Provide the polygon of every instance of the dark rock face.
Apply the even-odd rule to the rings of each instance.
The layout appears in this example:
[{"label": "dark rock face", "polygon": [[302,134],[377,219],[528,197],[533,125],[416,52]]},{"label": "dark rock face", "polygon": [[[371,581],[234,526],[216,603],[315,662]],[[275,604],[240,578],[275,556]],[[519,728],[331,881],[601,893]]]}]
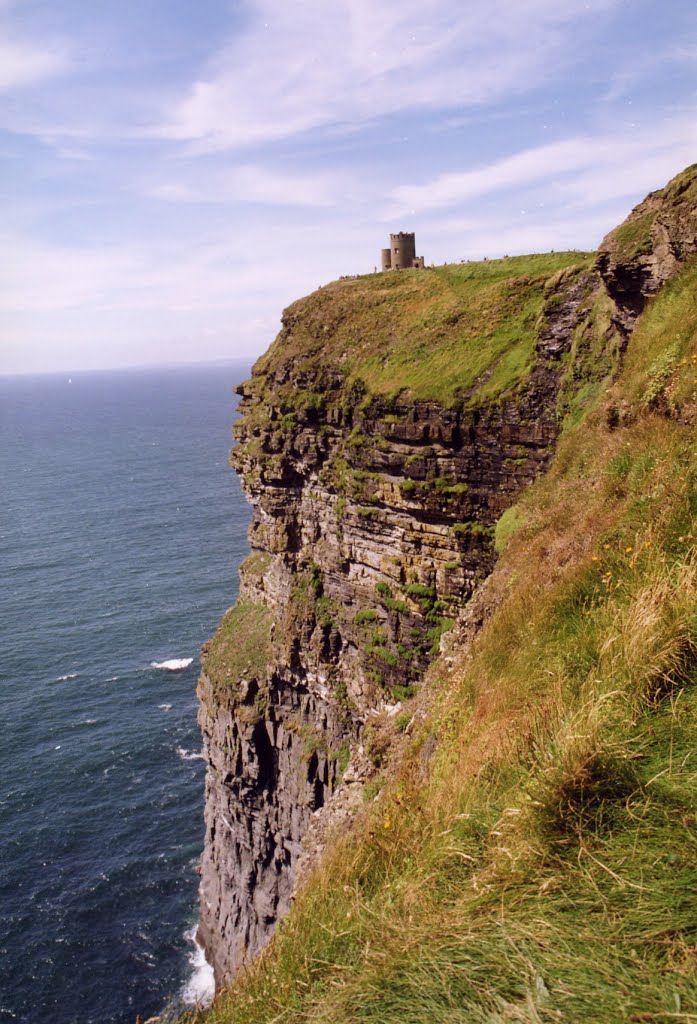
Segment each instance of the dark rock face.
[{"label": "dark rock face", "polygon": [[[212,963],[218,985],[229,979],[239,965],[267,942],[275,923],[289,908],[292,883],[292,867],[300,852],[300,843],[313,812],[324,805],[337,782],[337,759],[329,757],[326,744],[339,743],[344,731],[321,698],[295,680],[288,682],[281,673],[274,673],[268,690],[274,697],[264,719],[244,714],[249,703],[226,706],[214,700],[209,681],[204,676],[200,685],[201,709],[199,717],[208,763],[205,803],[206,848],[202,864],[200,938]],[[321,729],[322,745],[315,746],[309,741]]]}]

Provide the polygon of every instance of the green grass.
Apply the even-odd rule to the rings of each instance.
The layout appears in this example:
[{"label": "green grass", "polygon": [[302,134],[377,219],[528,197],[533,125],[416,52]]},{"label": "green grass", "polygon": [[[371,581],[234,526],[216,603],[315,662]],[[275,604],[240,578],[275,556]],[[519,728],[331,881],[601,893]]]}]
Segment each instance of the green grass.
[{"label": "green grass", "polygon": [[377,621],[378,616],[376,611],[372,609],[362,609],[354,617],[354,623],[358,626]]},{"label": "green grass", "polygon": [[254,552],[245,559],[240,568],[242,574],[258,578],[261,578],[269,568],[273,560],[273,556],[265,552]]},{"label": "green grass", "polygon": [[[322,364],[340,366],[346,377],[373,395],[389,396],[406,389],[413,398],[435,399],[449,405],[468,392],[470,405],[494,399],[523,381],[533,365],[538,319],[548,299],[544,288],[559,272],[571,268],[579,272],[592,266],[593,254],[574,252],[526,256],[364,277],[332,283],[291,306],[284,317],[288,327],[255,366],[256,374],[268,372],[290,361],[298,368],[315,366],[321,353]],[[290,394],[285,399],[292,404],[296,398]]]},{"label": "green grass", "polygon": [[645,213],[624,223],[614,230],[612,236],[615,242],[614,254],[617,259],[624,262],[632,259],[637,256],[650,253],[652,249],[652,230],[656,215],[655,211]]},{"label": "green grass", "polygon": [[505,511],[496,523],[494,536],[495,550],[500,555],[505,549],[509,540],[513,535],[524,523],[524,517],[518,505],[513,505]]},{"label": "green grass", "polygon": [[216,695],[223,696],[234,691],[241,679],[264,679],[271,657],[271,613],[266,607],[249,601],[240,600],[226,612],[214,636],[203,647],[203,669],[210,681]]},{"label": "green grass", "polygon": [[475,521],[467,521],[454,524],[452,528],[453,532],[457,535],[464,536],[489,536],[493,534],[493,529]]},{"label": "green grass", "polygon": [[[415,713],[398,762],[388,765],[352,829],[333,843],[319,869],[298,897],[267,952],[222,995],[205,1018],[208,1024],[444,1024],[686,1022],[697,1020],[697,610],[697,454],[692,413],[697,403],[697,264],[651,301],[629,343],[622,373],[570,417],[549,471],[528,490],[497,534],[503,552],[487,588],[494,611],[472,646],[447,666],[436,662],[413,705]],[[644,400],[660,367],[662,403]],[[668,347],[676,346],[667,374],[658,362]]]}]

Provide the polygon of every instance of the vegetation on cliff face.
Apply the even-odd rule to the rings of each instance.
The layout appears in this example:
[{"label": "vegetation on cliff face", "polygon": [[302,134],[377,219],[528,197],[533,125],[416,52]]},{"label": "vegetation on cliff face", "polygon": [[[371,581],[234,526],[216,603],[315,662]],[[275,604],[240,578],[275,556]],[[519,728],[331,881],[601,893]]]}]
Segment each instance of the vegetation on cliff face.
[{"label": "vegetation on cliff face", "polygon": [[[572,402],[552,465],[500,521],[495,536],[500,561],[474,600],[483,629],[460,621],[447,658],[439,658],[395,733],[392,763],[382,790],[337,838],[265,951],[201,1018],[208,1024],[298,1022],[386,1024],[544,1022],[692,1021],[697,1019],[697,604],[697,263],[694,258],[649,301],[628,340],[621,371],[612,384],[594,382],[583,403]],[[578,346],[592,353],[593,331]]]},{"label": "vegetation on cliff face", "polygon": [[271,613],[263,605],[244,600],[238,602],[226,612],[215,634],[204,646],[202,654],[207,674],[216,693],[233,690],[242,678],[263,676],[271,656],[270,632],[271,628]]}]

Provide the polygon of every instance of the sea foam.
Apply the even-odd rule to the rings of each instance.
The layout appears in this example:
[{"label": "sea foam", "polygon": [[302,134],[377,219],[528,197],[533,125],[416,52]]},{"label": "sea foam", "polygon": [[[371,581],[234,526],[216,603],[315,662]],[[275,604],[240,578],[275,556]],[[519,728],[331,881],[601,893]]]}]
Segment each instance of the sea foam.
[{"label": "sea foam", "polygon": [[203,760],[204,756],[202,752],[194,752],[188,751],[181,747],[176,748],[178,755],[181,759],[186,761],[191,760]]},{"label": "sea foam", "polygon": [[189,955],[189,962],[193,970],[181,993],[181,998],[186,1004],[207,1007],[212,1001],[215,990],[214,972],[212,966],[207,962],[203,948],[196,938],[196,925],[184,934],[188,941],[193,943],[194,949]]},{"label": "sea foam", "polygon": [[160,662],[151,662],[151,667],[157,669],[169,671],[180,671],[189,667],[193,661],[193,657],[187,658],[178,658],[170,659]]}]

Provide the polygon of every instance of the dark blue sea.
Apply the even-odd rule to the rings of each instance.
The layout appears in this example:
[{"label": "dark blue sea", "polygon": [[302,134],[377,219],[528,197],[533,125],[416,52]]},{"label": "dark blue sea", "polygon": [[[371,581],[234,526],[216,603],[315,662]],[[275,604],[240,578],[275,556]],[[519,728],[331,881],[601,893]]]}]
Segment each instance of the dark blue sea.
[{"label": "dark blue sea", "polygon": [[0,1021],[39,1024],[132,1024],[195,992],[205,978],[191,937],[197,911],[197,863],[202,847],[203,776],[195,697],[200,647],[237,594],[237,568],[245,553],[249,512],[228,459],[235,401],[231,388],[247,375],[248,366],[231,366],[0,379],[0,610],[2,739],[0,743]]}]

